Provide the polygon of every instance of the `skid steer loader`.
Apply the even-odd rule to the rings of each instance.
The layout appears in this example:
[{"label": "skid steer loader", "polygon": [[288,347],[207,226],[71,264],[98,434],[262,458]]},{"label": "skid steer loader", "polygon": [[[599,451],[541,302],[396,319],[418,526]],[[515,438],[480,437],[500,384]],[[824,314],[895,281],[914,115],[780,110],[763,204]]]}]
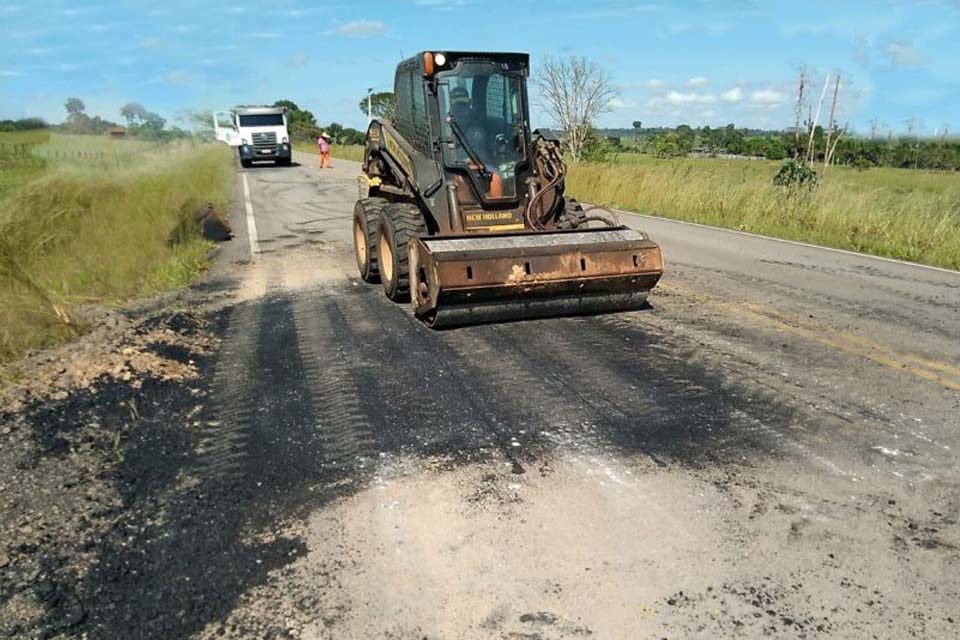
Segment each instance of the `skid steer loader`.
[{"label": "skid steer loader", "polygon": [[560,141],[548,130],[530,131],[526,83],[529,55],[512,53],[425,52],[399,63],[395,77],[395,112],[392,122],[373,119],[368,129],[360,191],[353,218],[354,248],[361,277],[368,282],[381,281],[387,297],[397,302],[412,298],[415,314],[431,327],[639,309],[663,273],[663,262],[659,246],[642,233],[620,225],[611,215],[594,215],[564,193],[565,168]]}]

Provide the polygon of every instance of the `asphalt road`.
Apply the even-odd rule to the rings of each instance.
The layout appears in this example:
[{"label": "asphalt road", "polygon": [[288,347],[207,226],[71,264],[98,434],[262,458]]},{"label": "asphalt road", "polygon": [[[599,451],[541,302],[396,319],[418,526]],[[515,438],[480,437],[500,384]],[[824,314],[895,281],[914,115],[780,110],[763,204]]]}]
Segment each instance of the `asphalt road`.
[{"label": "asphalt road", "polygon": [[260,253],[240,242],[220,262],[239,299],[224,322],[225,343],[212,378],[223,406],[212,441],[237,443],[210,455],[214,472],[273,488],[281,504],[275,522],[303,551],[264,582],[244,589],[222,626],[227,633],[279,624],[298,637],[560,638],[721,637],[946,637],[958,634],[956,602],[960,601],[960,499],[956,450],[960,449],[960,274],[633,215],[623,221],[648,231],[663,247],[669,268],[647,311],[587,318],[538,321],[433,332],[357,278],[348,244],[357,165],[339,160],[334,170],[319,172],[308,155],[300,167],[246,170]]},{"label": "asphalt road", "polygon": [[[669,269],[646,311],[432,331],[357,277],[349,242],[358,165],[342,161],[320,172],[312,156],[297,155],[302,166],[241,169],[231,215],[237,238],[223,246],[192,314],[164,320],[171,331],[210,331],[218,347],[189,357],[201,376],[180,385],[150,383],[118,395],[116,421],[133,423],[109,446],[123,454],[105,478],[117,478],[115,493],[90,517],[103,541],[84,543],[86,565],[18,604],[19,617],[44,616],[49,627],[103,638],[623,638],[943,638],[960,636],[960,472],[960,274],[631,215],[622,217],[661,243]],[[61,431],[114,391],[105,388],[33,417],[34,434],[61,424],[47,441],[72,452],[78,437]],[[66,575],[53,564],[33,575]],[[16,554],[11,566],[33,566]]]}]

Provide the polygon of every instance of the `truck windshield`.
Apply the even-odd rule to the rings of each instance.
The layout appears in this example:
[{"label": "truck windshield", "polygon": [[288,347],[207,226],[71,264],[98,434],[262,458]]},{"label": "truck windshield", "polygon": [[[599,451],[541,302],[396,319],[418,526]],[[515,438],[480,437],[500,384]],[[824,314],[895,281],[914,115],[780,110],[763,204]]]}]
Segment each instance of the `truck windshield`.
[{"label": "truck windshield", "polygon": [[[495,181],[502,184],[502,193],[488,195],[509,198],[516,197],[515,168],[524,156],[524,121],[520,78],[502,71],[494,64],[483,62],[471,62],[462,64],[452,72],[444,73],[438,86],[444,139],[450,143],[445,150],[447,163],[467,166],[482,175],[487,174],[494,176]],[[476,166],[478,159],[483,166]]]},{"label": "truck windshield", "polygon": [[255,114],[239,115],[240,127],[255,127],[278,126],[284,126],[283,114],[277,113],[275,114]]}]

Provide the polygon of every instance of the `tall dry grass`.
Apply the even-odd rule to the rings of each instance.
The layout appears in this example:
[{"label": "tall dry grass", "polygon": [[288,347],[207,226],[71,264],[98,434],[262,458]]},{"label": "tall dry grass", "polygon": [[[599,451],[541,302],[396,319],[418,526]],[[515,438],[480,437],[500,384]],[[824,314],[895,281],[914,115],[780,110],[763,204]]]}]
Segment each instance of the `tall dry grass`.
[{"label": "tall dry grass", "polygon": [[0,366],[30,348],[51,346],[84,329],[76,324],[74,311],[79,305],[113,303],[142,294],[154,294],[192,281],[204,267],[209,245],[197,236],[175,244],[169,242],[171,232],[195,203],[210,201],[225,208],[233,181],[233,154],[224,145],[183,146],[154,155],[142,155],[134,165],[106,168],[62,166],[22,184],[0,202]]},{"label": "tall dry grass", "polygon": [[960,174],[934,174],[900,169],[873,169],[861,172],[834,166],[814,192],[787,192],[771,184],[779,164],[759,161],[711,159],[684,159],[662,160],[641,156],[624,157],[612,162],[572,166],[567,182],[567,192],[583,201],[623,209],[896,258],[960,270]]}]

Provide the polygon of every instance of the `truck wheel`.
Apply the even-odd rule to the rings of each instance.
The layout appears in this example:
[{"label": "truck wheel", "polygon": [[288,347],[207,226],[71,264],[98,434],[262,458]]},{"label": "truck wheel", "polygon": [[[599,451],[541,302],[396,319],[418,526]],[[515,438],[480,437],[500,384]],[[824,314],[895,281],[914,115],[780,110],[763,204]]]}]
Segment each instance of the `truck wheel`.
[{"label": "truck wheel", "polygon": [[377,258],[378,254],[377,246],[381,211],[389,203],[383,198],[366,198],[357,201],[354,209],[353,226],[354,249],[357,265],[362,279],[370,284],[379,281],[378,262]]},{"label": "truck wheel", "polygon": [[572,198],[564,197],[564,210],[560,215],[555,226],[559,229],[576,229],[582,226],[586,228],[587,223],[585,222],[586,214],[578,201]]},{"label": "truck wheel", "polygon": [[252,161],[244,159],[241,159],[241,163],[242,167],[246,168],[250,168],[252,165]]},{"label": "truck wheel", "polygon": [[409,300],[410,291],[409,262],[409,243],[411,239],[425,233],[426,229],[424,219],[418,207],[412,204],[390,204],[384,208],[380,217],[378,246],[378,264],[384,291],[387,297],[394,302],[404,302]]}]

